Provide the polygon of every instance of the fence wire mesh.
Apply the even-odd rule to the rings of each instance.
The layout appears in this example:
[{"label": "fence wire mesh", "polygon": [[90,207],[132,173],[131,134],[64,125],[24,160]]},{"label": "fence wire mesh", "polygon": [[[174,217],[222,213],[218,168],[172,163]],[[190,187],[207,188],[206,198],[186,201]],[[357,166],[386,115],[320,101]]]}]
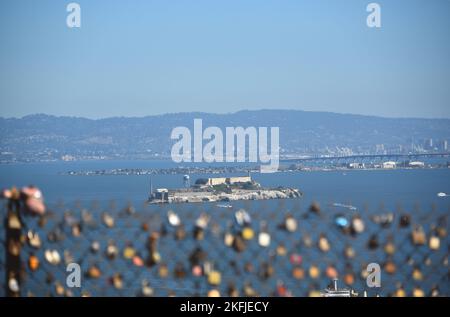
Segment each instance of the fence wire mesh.
[{"label": "fence wire mesh", "polygon": [[[103,205],[95,202],[87,206],[57,204],[41,217],[22,216],[20,247],[20,284],[17,294],[21,296],[291,296],[315,296],[330,283],[331,278],[338,277],[341,284],[356,291],[360,295],[366,290],[370,296],[450,296],[450,286],[448,220],[449,211],[433,207],[406,211],[399,207],[393,212],[382,207],[357,209],[344,205],[302,206],[299,200],[241,202],[228,209],[209,203],[168,205],[118,206],[114,203]],[[3,206],[5,221],[0,233],[0,242],[4,249],[0,254],[0,295],[6,296],[11,285],[7,256],[11,249],[6,240],[8,205]],[[381,267],[381,288],[368,288],[366,281],[368,263],[378,263]],[[78,263],[81,269],[81,287],[67,287],[68,263]]]}]

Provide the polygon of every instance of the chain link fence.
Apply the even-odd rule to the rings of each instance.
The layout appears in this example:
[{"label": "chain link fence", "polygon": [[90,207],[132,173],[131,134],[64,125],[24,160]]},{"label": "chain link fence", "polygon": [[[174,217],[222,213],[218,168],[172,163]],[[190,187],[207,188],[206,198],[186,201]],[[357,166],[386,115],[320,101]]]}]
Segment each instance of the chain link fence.
[{"label": "chain link fence", "polygon": [[[22,214],[19,219],[21,224],[15,245],[10,242],[8,218],[15,214],[11,204],[5,203],[2,209],[5,220],[0,232],[0,242],[4,249],[0,253],[0,295],[39,296],[315,296],[329,284],[331,279],[338,277],[340,285],[352,289],[361,296],[365,290],[369,296],[450,296],[450,287],[448,221],[449,211],[430,206],[428,210],[387,210],[381,205],[377,208],[356,208],[348,205],[332,204],[304,206],[299,199],[234,202],[232,208],[223,208],[211,203],[192,204],[117,206],[113,203],[106,204],[94,203],[88,206],[76,203],[70,206],[61,203],[50,207],[45,215],[32,217]],[[366,282],[368,263],[378,263],[381,268],[381,287],[369,288]],[[66,270],[69,263],[77,263],[81,269],[81,287],[68,287],[66,280],[70,273]],[[12,251],[16,256],[16,262],[9,260]]]}]

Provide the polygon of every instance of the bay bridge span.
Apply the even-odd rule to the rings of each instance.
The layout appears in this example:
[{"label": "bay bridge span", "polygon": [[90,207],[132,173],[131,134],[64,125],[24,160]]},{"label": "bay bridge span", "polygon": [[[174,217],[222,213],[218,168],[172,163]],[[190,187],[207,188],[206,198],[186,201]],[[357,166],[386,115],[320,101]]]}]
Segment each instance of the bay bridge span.
[{"label": "bay bridge span", "polygon": [[342,164],[355,162],[362,163],[369,162],[373,163],[389,161],[401,162],[406,161],[415,161],[427,159],[440,158],[450,158],[450,152],[443,153],[417,153],[395,154],[362,154],[334,156],[324,156],[322,155],[280,159],[280,162],[285,163],[290,163],[317,162],[342,163]]}]

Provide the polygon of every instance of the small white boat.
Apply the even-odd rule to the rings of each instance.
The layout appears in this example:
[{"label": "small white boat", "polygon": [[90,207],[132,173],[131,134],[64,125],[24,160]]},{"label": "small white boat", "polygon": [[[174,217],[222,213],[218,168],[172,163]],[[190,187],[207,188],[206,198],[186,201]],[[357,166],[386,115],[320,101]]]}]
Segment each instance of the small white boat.
[{"label": "small white boat", "polygon": [[441,192],[437,193],[437,196],[440,197],[445,197],[449,196],[449,195],[443,192]]},{"label": "small white boat", "polygon": [[228,204],[217,204],[216,206],[220,208],[232,208],[232,205]]},{"label": "small white boat", "polygon": [[339,207],[346,208],[350,210],[357,210],[357,207],[350,205],[348,205],[340,203],[333,203],[332,205],[335,207]]}]

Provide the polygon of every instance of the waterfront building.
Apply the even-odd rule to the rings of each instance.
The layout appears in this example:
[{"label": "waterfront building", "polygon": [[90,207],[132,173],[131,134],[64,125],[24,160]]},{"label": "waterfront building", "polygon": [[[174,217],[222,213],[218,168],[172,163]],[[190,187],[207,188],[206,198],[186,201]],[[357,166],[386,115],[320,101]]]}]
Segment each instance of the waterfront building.
[{"label": "waterfront building", "polygon": [[424,162],[418,161],[411,161],[413,162],[409,162],[408,165],[409,167],[420,168],[425,166]]},{"label": "waterfront building", "polygon": [[391,169],[396,168],[396,162],[390,161],[386,161],[388,162],[383,162],[382,164],[382,168],[387,169]]},{"label": "waterfront building", "polygon": [[252,178],[249,176],[241,176],[237,177],[223,177],[207,178],[203,178],[199,179],[196,181],[196,185],[207,185],[211,186],[222,185],[230,185],[240,183],[245,183],[252,182]]}]

